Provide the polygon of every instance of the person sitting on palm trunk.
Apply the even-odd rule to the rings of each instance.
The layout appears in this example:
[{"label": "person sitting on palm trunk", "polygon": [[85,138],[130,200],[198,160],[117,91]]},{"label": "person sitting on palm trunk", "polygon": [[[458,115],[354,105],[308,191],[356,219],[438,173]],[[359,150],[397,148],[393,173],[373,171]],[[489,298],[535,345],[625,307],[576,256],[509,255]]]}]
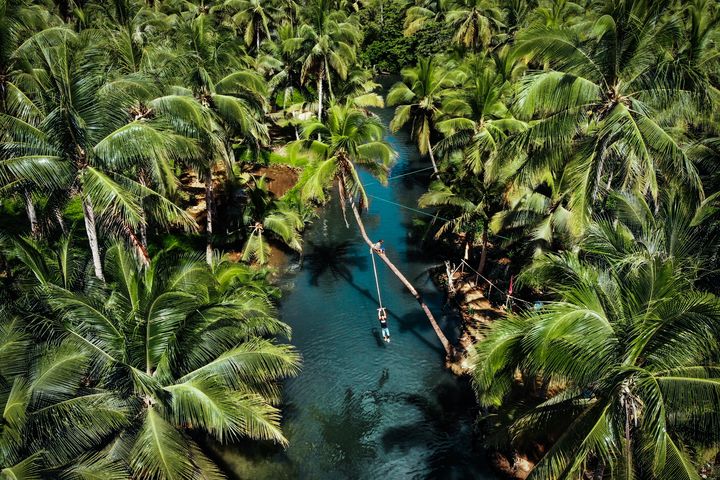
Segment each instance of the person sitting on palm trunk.
[{"label": "person sitting on palm trunk", "polygon": [[385,249],[383,245],[384,244],[384,240],[380,239],[379,241],[374,244],[373,243],[372,250],[376,253],[381,254],[385,254]]}]

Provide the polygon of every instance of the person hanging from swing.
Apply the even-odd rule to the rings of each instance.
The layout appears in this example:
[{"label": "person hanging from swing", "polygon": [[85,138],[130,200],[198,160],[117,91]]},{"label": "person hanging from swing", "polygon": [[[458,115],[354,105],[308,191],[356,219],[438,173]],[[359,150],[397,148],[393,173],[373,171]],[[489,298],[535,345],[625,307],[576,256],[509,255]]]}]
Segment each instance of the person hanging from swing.
[{"label": "person hanging from swing", "polygon": [[390,335],[387,320],[387,313],[385,307],[379,307],[378,310],[378,318],[380,323],[382,335],[385,342],[390,343]]},{"label": "person hanging from swing", "polygon": [[379,254],[385,254],[384,241],[385,240],[381,239],[380,240],[372,245],[372,251]]}]

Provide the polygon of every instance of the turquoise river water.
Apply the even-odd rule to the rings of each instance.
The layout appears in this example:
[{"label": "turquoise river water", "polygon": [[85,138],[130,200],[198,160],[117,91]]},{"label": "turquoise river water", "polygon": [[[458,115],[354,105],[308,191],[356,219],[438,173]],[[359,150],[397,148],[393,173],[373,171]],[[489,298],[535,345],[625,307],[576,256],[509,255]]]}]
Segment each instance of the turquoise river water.
[{"label": "turquoise river water", "polygon": [[[305,252],[283,280],[282,318],[294,329],[291,341],[303,355],[302,373],[284,384],[283,427],[291,445],[285,450],[273,446],[239,445],[226,455],[227,466],[241,479],[496,479],[472,435],[477,411],[467,382],[456,378],[443,368],[443,350],[418,304],[382,262],[378,262],[383,301],[388,310],[392,343],[383,343],[376,315],[377,299],[370,255],[348,210],[349,230],[345,225],[336,198],[321,213],[305,236]],[[433,261],[420,250],[420,241],[412,235],[410,225],[415,213],[396,204],[416,207],[417,198],[427,186],[429,172],[412,173],[429,165],[419,161],[416,148],[408,142],[407,134],[400,132],[386,137],[400,155],[390,176],[404,175],[383,186],[368,175],[362,175],[372,204],[363,217],[371,239],[384,238],[388,256],[422,292],[448,337],[457,338],[458,317],[449,309],[443,309],[443,297],[426,274]],[[393,113],[389,108],[377,111],[387,125]]]}]

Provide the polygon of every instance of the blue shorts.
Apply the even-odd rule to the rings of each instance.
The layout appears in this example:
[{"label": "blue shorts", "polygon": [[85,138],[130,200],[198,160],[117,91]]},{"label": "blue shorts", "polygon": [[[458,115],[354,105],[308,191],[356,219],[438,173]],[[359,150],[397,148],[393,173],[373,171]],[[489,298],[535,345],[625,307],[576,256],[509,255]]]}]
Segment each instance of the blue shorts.
[{"label": "blue shorts", "polygon": [[381,329],[383,337],[389,337],[390,335],[389,329],[387,328],[383,328]]}]

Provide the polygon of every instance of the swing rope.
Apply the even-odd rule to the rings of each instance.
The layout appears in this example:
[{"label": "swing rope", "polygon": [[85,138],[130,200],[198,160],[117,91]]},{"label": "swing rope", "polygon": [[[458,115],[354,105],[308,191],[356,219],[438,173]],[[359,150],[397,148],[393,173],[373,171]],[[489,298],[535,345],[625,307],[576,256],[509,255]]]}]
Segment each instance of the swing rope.
[{"label": "swing rope", "polygon": [[378,276],[375,259],[375,254],[371,249],[371,253],[370,251],[372,261],[375,280],[378,297],[379,305],[380,309],[382,309],[383,308],[380,290],[379,285]]}]

